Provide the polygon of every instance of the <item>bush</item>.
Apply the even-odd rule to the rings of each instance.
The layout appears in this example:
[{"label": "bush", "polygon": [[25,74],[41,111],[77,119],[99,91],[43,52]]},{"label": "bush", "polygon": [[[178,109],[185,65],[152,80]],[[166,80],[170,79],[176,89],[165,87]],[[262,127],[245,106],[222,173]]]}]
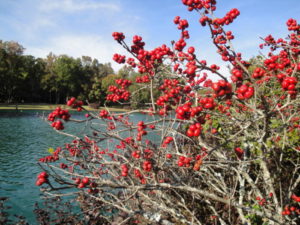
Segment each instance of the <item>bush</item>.
[{"label": "bush", "polygon": [[[82,138],[64,132],[63,120],[70,122],[82,122],[71,118],[67,111],[57,108],[48,118],[56,132],[74,137],[74,141],[58,149],[49,156],[40,159],[40,165],[45,171],[38,175],[37,185],[46,185],[42,192],[55,194],[64,189],[69,190],[69,194],[80,195],[79,202],[84,208],[83,212],[110,223],[195,224],[299,224],[300,180],[299,110],[298,79],[300,75],[300,25],[293,19],[288,20],[287,25],[290,32],[286,39],[276,39],[271,36],[265,38],[261,48],[269,48],[270,52],[265,56],[247,61],[232,48],[233,32],[225,30],[226,26],[234,21],[239,15],[238,9],[232,9],[223,18],[215,18],[216,0],[182,0],[189,10],[201,13],[200,24],[209,28],[213,43],[224,61],[231,65],[229,78],[222,74],[216,64],[208,65],[206,61],[197,57],[193,46],[188,47],[186,42],[189,38],[188,21],[177,16],[174,21],[180,32],[180,38],[170,47],[163,45],[151,50],[146,50],[141,37],[134,35],[132,46],[126,44],[124,33],[114,32],[112,37],[130,53],[132,57],[123,56],[116,53],[113,58],[119,63],[126,63],[137,69],[142,75],[136,79],[135,85],[145,86],[150,92],[149,107],[124,113],[113,113],[108,110],[102,110],[98,113],[88,112],[84,125],[89,125],[90,131]],[[123,103],[129,101],[133,94],[127,90],[133,82],[122,78],[116,80],[116,84],[108,87],[109,94],[107,101]],[[82,103],[73,98],[66,105],[84,110]],[[219,76],[219,81],[211,81],[208,76]],[[142,116],[132,113],[142,112],[145,119],[136,121]]]}]

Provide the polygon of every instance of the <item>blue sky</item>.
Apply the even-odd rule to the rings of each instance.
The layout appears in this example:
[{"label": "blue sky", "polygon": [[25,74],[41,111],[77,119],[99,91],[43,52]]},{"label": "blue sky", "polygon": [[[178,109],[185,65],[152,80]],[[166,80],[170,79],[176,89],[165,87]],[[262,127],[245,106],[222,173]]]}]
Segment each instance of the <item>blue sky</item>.
[{"label": "blue sky", "polygon": [[[210,63],[220,63],[224,71],[226,66],[220,61],[215,53],[215,48],[210,44],[208,30],[199,25],[198,21],[199,17],[195,12],[188,12],[180,0],[0,0],[0,39],[6,41],[17,41],[26,48],[25,54],[31,54],[37,57],[45,57],[50,51],[56,54],[67,54],[74,57],[79,57],[83,55],[88,55],[104,63],[110,61],[115,69],[121,68],[111,60],[113,53],[117,52],[124,53],[120,46],[111,38],[112,31],[122,31],[130,41],[134,34],[142,36],[146,43],[146,48],[153,48],[164,43],[169,45],[172,40],[178,40],[179,33],[172,21],[177,14],[191,23],[189,29],[191,37],[187,45],[194,45],[201,59],[206,59]],[[241,14],[234,23],[227,28],[235,34],[234,46],[246,57],[256,56],[258,52],[259,37],[264,37],[271,33],[277,37],[286,36],[287,32],[285,22],[291,17],[300,20],[300,0],[218,0],[216,16],[221,17],[232,8],[238,8]]]}]

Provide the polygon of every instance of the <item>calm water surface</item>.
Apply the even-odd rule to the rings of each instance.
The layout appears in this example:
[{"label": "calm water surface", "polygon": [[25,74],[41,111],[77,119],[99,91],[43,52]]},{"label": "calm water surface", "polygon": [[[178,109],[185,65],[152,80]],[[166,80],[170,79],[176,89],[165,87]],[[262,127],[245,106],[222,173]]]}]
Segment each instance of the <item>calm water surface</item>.
[{"label": "calm water surface", "polygon": [[[41,170],[37,163],[38,159],[50,154],[47,151],[49,147],[56,148],[73,139],[58,134],[40,117],[44,111],[21,111],[17,113],[13,111],[4,110],[0,112],[0,197],[10,197],[6,205],[13,207],[8,211],[12,214],[24,215],[30,224],[37,224],[33,211],[35,202],[41,202],[39,187],[35,186],[36,176]],[[83,124],[71,124],[69,123],[66,130],[81,136],[84,134],[85,130],[81,128]],[[144,119],[144,115],[138,114],[133,116],[135,121]],[[84,113],[76,113],[75,118],[79,119],[84,117]],[[44,112],[46,116],[50,112]]]}]

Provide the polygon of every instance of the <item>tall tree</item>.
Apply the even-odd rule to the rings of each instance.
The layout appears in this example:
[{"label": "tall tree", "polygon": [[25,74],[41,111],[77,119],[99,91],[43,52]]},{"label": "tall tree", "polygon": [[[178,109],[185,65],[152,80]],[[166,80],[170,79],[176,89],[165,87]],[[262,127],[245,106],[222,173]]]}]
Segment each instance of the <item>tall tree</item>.
[{"label": "tall tree", "polygon": [[4,42],[0,40],[0,76],[1,80],[0,85],[0,99],[9,103],[15,100],[16,96],[16,91],[18,87],[18,82],[21,78],[22,74],[21,75],[22,67],[22,59],[21,57],[24,51],[24,47],[18,43],[13,41],[8,41]]}]

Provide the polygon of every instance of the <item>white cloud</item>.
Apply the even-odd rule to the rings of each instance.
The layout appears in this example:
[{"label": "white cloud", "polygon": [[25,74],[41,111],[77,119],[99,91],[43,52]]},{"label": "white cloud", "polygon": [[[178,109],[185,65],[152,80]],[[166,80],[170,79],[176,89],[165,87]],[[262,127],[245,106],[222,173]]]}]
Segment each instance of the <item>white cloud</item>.
[{"label": "white cloud", "polygon": [[116,71],[123,66],[113,62],[112,58],[114,53],[118,53],[125,54],[123,48],[116,42],[113,39],[109,40],[105,40],[103,37],[95,35],[63,35],[61,36],[52,38],[48,41],[47,46],[27,46],[25,53],[32,55],[36,57],[40,57],[44,58],[51,52],[57,55],[66,54],[75,58],[83,56],[83,55],[98,59],[102,63],[112,62],[112,66]]},{"label": "white cloud", "polygon": [[113,11],[120,11],[120,6],[116,4],[110,3],[105,3],[97,2],[89,0],[48,0],[40,2],[39,9],[42,11],[46,12],[51,11],[58,10],[66,12],[73,12],[87,10],[97,10],[101,9]]}]

